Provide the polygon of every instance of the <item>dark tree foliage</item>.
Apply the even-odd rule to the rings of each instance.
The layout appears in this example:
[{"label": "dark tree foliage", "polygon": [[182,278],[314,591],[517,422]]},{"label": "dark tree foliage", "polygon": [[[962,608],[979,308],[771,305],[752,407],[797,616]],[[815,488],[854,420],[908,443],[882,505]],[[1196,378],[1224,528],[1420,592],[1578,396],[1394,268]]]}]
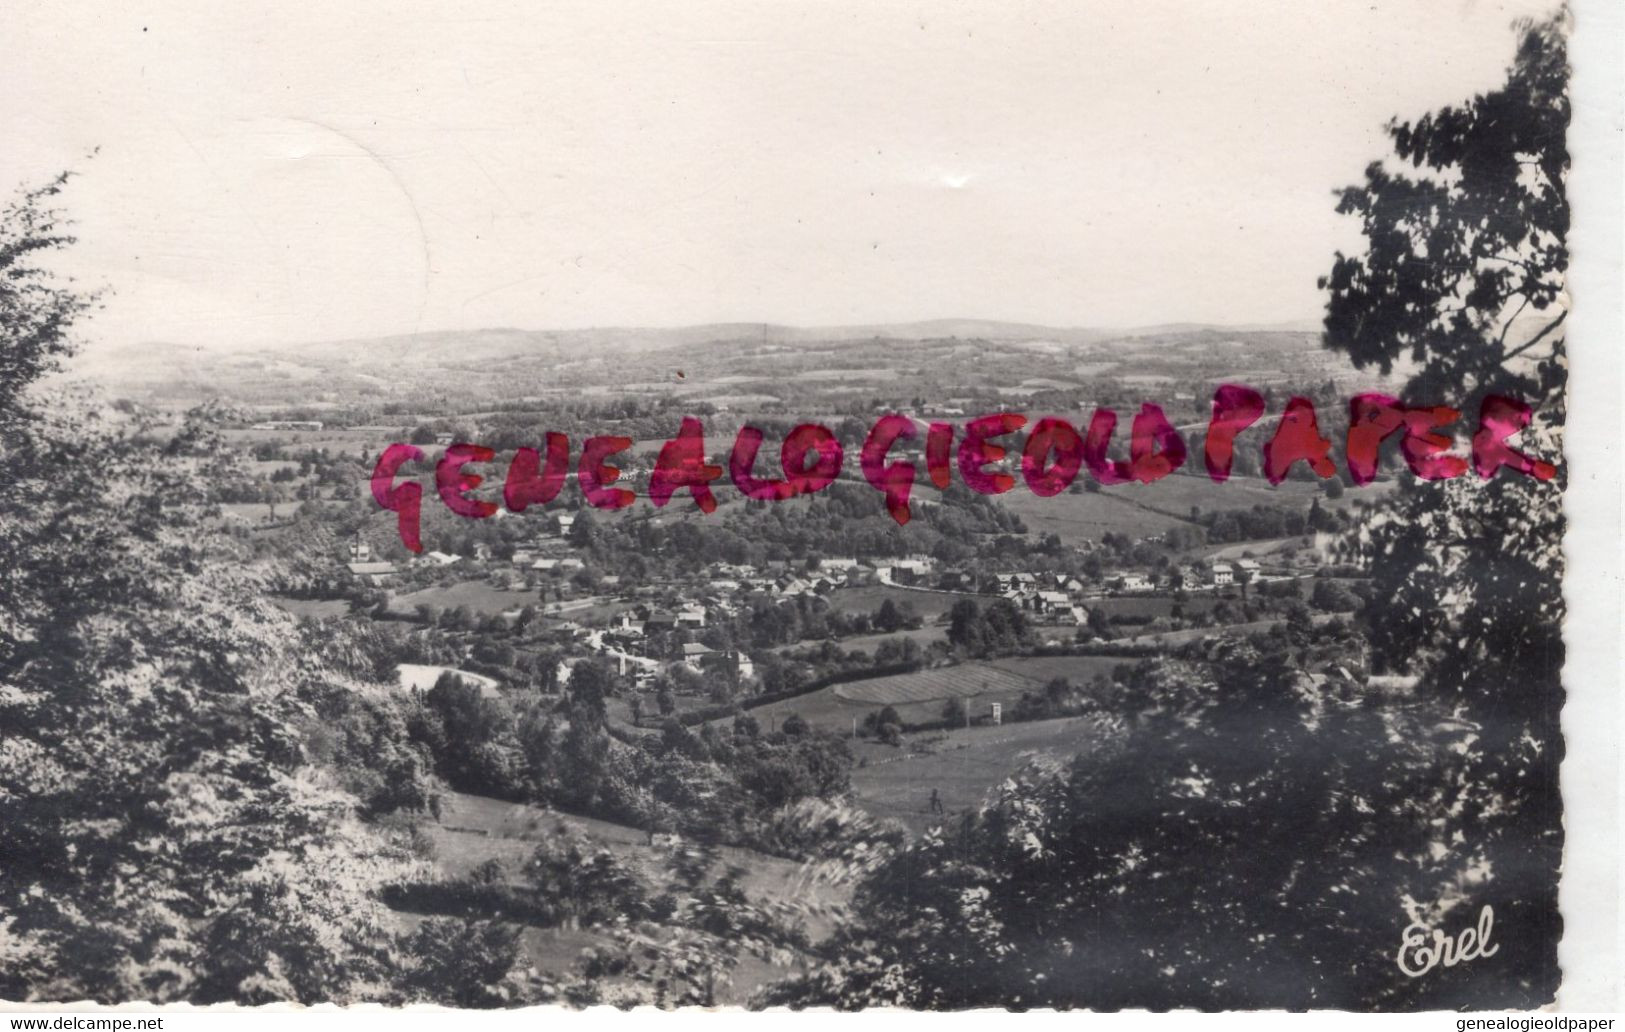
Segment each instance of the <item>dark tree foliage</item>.
[{"label": "dark tree foliage", "polygon": [[41,256],[70,246],[74,241],[63,212],[50,206],[71,177],[65,172],[43,186],[24,192],[0,211],[0,415],[15,414],[22,391],[56,366],[71,349],[70,331],[75,321],[95,307],[97,295],[64,281],[37,262]]},{"label": "dark tree foliage", "polygon": [[768,991],[758,1003],[955,1008],[1000,1004],[1027,1007],[1392,1007],[1486,1002],[1465,966],[1425,984],[1401,976],[1392,957],[1410,900],[1430,900],[1463,884],[1455,857],[1435,848],[1459,827],[1451,814],[1468,760],[1454,750],[1468,730],[1431,731],[1438,713],[1426,704],[1392,710],[1338,689],[1314,689],[1299,669],[1307,648],[1281,635],[1267,649],[1231,641],[1204,663],[1160,659],[1137,669],[1123,706],[1144,714],[1103,737],[1102,748],[1058,768],[1038,766],[1008,781],[981,812],[931,832],[864,882],[856,899],[860,920],[837,939],[829,966]]},{"label": "dark tree foliage", "polygon": [[[1408,387],[1413,400],[1440,403],[1491,389],[1544,394],[1543,362],[1515,369],[1514,360],[1546,350],[1561,355],[1559,331],[1566,315],[1564,292],[1569,214],[1564,185],[1569,159],[1564,139],[1570,116],[1564,18],[1525,28],[1507,81],[1500,89],[1408,122],[1390,123],[1396,157],[1415,171],[1411,175],[1382,160],[1368,166],[1365,183],[1342,190],[1338,212],[1359,216],[1368,248],[1363,255],[1339,255],[1321,285],[1331,292],[1325,319],[1326,345],[1347,353],[1358,369],[1376,365],[1386,374],[1405,358],[1419,367]],[[1513,321],[1528,314],[1541,316],[1533,322]]]},{"label": "dark tree foliage", "polygon": [[1372,599],[1366,614],[1376,661],[1422,674],[1423,688],[1480,729],[1471,780],[1480,790],[1469,802],[1476,832],[1465,846],[1507,878],[1493,903],[1524,932],[1502,950],[1532,973],[1530,1003],[1548,999],[1556,987],[1556,944],[1562,928],[1555,895],[1562,843],[1559,787],[1563,596],[1561,443],[1567,373],[1564,344],[1567,201],[1567,18],[1525,26],[1506,84],[1463,105],[1390,127],[1396,151],[1417,172],[1413,177],[1372,165],[1364,185],[1344,190],[1340,210],[1360,215],[1369,247],[1364,255],[1338,258],[1328,279],[1327,346],[1346,352],[1357,365],[1388,369],[1403,358],[1416,368],[1404,393],[1418,403],[1448,402],[1475,416],[1478,399],[1492,393],[1519,397],[1536,409],[1518,447],[1560,466],[1556,479],[1543,482],[1504,470],[1487,483],[1470,474],[1441,484],[1405,479],[1393,508],[1367,521],[1364,544],[1372,560]]},{"label": "dark tree foliage", "polygon": [[47,390],[37,381],[72,347],[73,322],[95,302],[40,261],[69,242],[59,215],[44,206],[66,182],[63,176],[0,211],[0,462],[7,476],[0,502],[0,893],[0,998],[43,1000],[316,1001],[373,992],[391,968],[390,936],[371,893],[394,866],[354,819],[355,800],[326,786],[307,762],[300,726],[312,712],[306,700],[331,687],[330,673],[300,649],[294,621],[264,598],[275,577],[209,528],[209,482],[221,454],[208,411],[192,412],[178,430],[150,425],[93,395]]}]

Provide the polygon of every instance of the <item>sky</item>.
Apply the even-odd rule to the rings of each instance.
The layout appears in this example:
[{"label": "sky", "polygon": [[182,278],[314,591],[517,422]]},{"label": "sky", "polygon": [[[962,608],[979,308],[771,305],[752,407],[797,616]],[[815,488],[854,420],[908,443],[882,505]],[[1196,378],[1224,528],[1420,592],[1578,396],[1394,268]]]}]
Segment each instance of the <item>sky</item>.
[{"label": "sky", "polygon": [[87,332],[88,345],[156,340],[224,348],[480,327],[664,326],[740,320],[820,326],[966,316],[1096,328],[1186,321],[1241,324],[1315,320],[1323,303],[1315,282],[1337,250],[1358,247],[1357,227],[1334,213],[1335,192],[1388,150],[1382,126],[1495,87],[1512,57],[1515,18],[1545,13],[1549,1],[1079,2],[585,2],[69,3],[35,1],[0,6],[7,57],[0,69],[0,189],[40,181],[66,167],[80,172],[64,199],[81,237],[65,268],[114,292]]}]

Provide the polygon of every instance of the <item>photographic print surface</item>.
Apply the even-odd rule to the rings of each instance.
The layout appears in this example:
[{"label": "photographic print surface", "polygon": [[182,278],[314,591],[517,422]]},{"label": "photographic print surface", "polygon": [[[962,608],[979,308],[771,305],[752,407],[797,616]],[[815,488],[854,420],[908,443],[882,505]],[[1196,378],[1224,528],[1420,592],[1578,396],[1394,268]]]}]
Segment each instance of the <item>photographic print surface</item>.
[{"label": "photographic print surface", "polygon": [[1561,798],[1570,14],[1549,4],[1324,5],[700,5],[680,11],[639,5],[244,7],[117,12],[28,4],[0,15],[16,38],[0,259],[0,1000],[875,1008],[1537,1009],[1559,991]]}]

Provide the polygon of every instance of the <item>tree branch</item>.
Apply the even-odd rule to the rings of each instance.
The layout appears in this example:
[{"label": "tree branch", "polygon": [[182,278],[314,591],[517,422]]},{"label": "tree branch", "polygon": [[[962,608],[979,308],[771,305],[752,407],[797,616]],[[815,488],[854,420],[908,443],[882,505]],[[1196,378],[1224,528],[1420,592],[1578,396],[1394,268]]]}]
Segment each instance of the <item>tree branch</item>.
[{"label": "tree branch", "polygon": [[1500,364],[1505,364],[1531,348],[1551,332],[1556,329],[1565,321],[1568,312],[1566,308],[1561,314],[1528,341],[1503,357]]},{"label": "tree branch", "polygon": [[1507,335],[1516,319],[1529,304],[1531,300],[1530,295],[1524,294],[1522,303],[1514,313],[1509,317],[1500,334],[1497,344],[1497,349],[1500,350],[1504,348]]}]

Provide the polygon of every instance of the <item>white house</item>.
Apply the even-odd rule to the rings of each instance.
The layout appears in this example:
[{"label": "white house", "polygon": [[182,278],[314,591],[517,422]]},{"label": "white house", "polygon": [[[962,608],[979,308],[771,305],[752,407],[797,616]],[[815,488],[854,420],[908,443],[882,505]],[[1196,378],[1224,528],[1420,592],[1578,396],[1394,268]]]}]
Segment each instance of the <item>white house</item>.
[{"label": "white house", "polygon": [[905,559],[892,563],[890,577],[898,583],[915,583],[924,578],[930,573],[932,566],[929,560],[915,559]]},{"label": "white house", "polygon": [[1035,607],[1039,612],[1048,613],[1064,612],[1070,609],[1070,598],[1066,593],[1058,591],[1039,591],[1035,598]]},{"label": "white house", "polygon": [[1202,587],[1203,579],[1196,570],[1186,567],[1182,567],[1173,571],[1170,576],[1170,585],[1176,589],[1193,590]]},{"label": "white house", "polygon": [[690,642],[682,645],[682,662],[698,673],[706,658],[715,654],[715,650],[703,644]]},{"label": "white house", "polygon": [[693,628],[704,628],[706,623],[706,612],[703,606],[689,604],[683,607],[677,613],[675,619],[678,626]]}]

